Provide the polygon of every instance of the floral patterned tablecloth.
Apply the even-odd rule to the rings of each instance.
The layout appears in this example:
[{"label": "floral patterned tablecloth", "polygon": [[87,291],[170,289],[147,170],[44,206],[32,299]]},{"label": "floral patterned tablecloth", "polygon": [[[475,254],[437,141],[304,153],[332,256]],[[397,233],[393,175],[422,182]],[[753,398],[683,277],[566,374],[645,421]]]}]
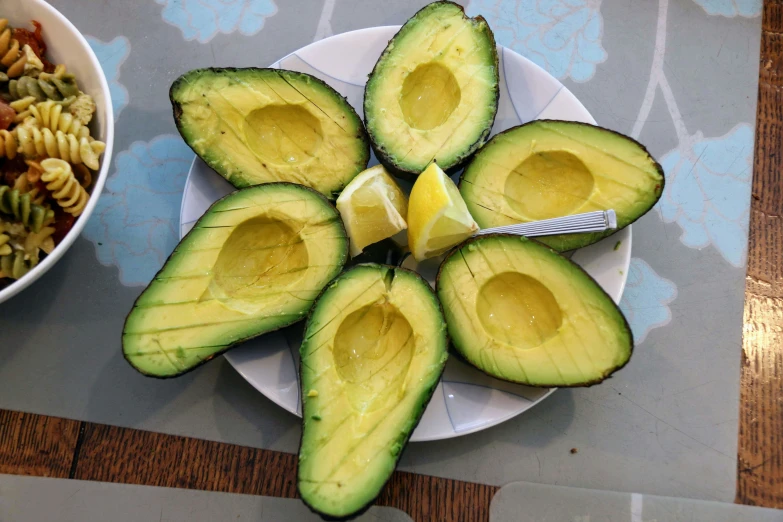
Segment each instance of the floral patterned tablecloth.
[{"label": "floral patterned tablecloth", "polygon": [[[622,306],[638,342],[633,362],[609,382],[591,389],[560,391],[532,411],[497,427],[455,441],[411,444],[401,463],[406,470],[496,484],[519,480],[730,501],[734,494],[742,310],[753,147],[761,0],[471,0],[465,5],[469,15],[482,14],[493,28],[497,41],[536,62],[576,94],[601,125],[630,135],[644,142],[665,168],[667,184],[659,205],[633,226],[633,256]],[[295,452],[299,434],[298,421],[255,392],[222,359],[176,381],[153,381],[136,374],[122,361],[119,338],[125,313],[177,243],[181,193],[194,155],[175,131],[167,95],[170,82],[185,70],[205,66],[264,66],[312,41],[357,28],[401,23],[426,2],[361,0],[107,0],[100,3],[72,0],[51,0],[87,36],[110,82],[116,121],[115,155],[105,190],[82,238],[56,267],[32,287],[0,307],[0,407],[186,435]]]}]

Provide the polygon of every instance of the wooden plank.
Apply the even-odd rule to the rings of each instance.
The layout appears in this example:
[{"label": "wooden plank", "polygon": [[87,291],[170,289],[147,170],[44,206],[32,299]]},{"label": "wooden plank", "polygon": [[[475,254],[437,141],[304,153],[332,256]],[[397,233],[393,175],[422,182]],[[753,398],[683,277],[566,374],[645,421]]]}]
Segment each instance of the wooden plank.
[{"label": "wooden plank", "polygon": [[0,410],[0,473],[65,478],[69,476],[79,434],[80,422],[57,418],[4,410]]},{"label": "wooden plank", "polygon": [[[173,487],[292,498],[296,498],[296,456],[292,454],[183,437],[87,423],[75,468],[74,478],[88,480]],[[378,499],[378,504],[398,508],[410,514],[415,521],[485,522],[489,520],[489,503],[497,487],[401,472],[396,472]]]},{"label": "wooden plank", "polygon": [[488,522],[490,501],[500,487],[403,472],[395,472],[378,499],[377,505],[393,506],[406,512],[416,521],[453,521]]},{"label": "wooden plank", "polygon": [[783,166],[783,0],[765,0],[762,27],[753,187],[752,192],[745,303],[739,427],[737,503],[783,508],[783,217],[783,179],[781,173]]},{"label": "wooden plank", "polygon": [[296,497],[295,477],[296,455],[228,444],[104,425],[88,423],[76,465],[74,478],[88,480],[160,486],[284,497]]}]

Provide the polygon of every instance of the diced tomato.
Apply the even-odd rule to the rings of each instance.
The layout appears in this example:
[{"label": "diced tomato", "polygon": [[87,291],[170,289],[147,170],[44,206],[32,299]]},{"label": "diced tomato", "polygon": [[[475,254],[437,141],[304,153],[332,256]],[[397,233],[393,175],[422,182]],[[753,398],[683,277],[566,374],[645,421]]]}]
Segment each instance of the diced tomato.
[{"label": "diced tomato", "polygon": [[44,65],[45,72],[53,72],[55,66],[48,61],[45,56],[47,47],[42,34],[42,27],[39,22],[32,20],[35,31],[30,31],[23,28],[18,28],[14,29],[14,38],[18,40],[20,46],[29,45],[33,51],[41,60]]},{"label": "diced tomato", "polygon": [[59,244],[71,229],[75,221],[74,216],[58,210],[55,216],[53,239],[55,244]]},{"label": "diced tomato", "polygon": [[21,155],[17,155],[12,161],[7,159],[0,164],[0,181],[2,181],[9,186],[13,186],[15,181],[22,173],[27,172],[28,168]]},{"label": "diced tomato", "polygon": [[0,98],[0,130],[7,130],[13,122],[16,115],[15,110],[7,103]]}]

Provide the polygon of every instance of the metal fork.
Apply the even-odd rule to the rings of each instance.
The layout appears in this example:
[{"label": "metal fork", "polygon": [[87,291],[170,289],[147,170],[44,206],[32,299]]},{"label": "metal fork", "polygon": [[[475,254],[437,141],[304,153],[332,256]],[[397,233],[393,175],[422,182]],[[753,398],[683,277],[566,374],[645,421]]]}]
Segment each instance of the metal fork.
[{"label": "metal fork", "polygon": [[521,235],[532,237],[576,233],[600,232],[617,228],[617,220],[615,211],[611,209],[606,211],[596,211],[543,220],[483,229],[478,231],[473,235],[478,236],[495,233],[501,233]]}]

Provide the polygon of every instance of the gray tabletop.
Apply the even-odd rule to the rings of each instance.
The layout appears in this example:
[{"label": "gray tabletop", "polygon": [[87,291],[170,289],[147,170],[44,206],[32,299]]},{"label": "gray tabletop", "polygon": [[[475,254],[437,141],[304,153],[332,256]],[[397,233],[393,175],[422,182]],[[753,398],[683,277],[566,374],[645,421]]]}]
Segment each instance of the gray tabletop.
[{"label": "gray tabletop", "polygon": [[[300,500],[169,488],[47,478],[0,475],[0,519],[4,522],[121,522],[245,522],[316,522],[323,519],[312,513]],[[397,509],[375,506],[354,520],[358,522],[411,522],[410,516]]]},{"label": "gray tabletop", "polygon": [[637,494],[632,494],[585,489],[517,482],[506,485],[500,489],[493,498],[490,509],[490,522],[588,522],[592,521],[611,522],[653,522],[657,521],[676,522],[783,522],[783,511],[773,509],[745,506],[727,503]]},{"label": "gray tabletop", "polygon": [[[736,462],[740,346],[759,43],[761,0],[472,0],[467,6],[469,14],[483,13],[501,43],[537,62],[574,92],[601,125],[638,137],[665,166],[667,183],[661,203],[633,227],[633,257],[622,305],[639,344],[630,365],[607,383],[588,389],[560,390],[536,408],[497,427],[449,441],[410,444],[402,460],[401,469],[499,485],[518,480],[612,490],[729,501],[733,499]],[[299,421],[261,396],[222,359],[179,379],[162,382],[141,377],[122,360],[120,342],[123,320],[133,301],[176,244],[182,190],[193,155],[176,133],[167,94],[171,81],[187,69],[205,66],[263,66],[317,39],[356,28],[403,23],[424,1],[295,0],[105,1],[101,3],[55,0],[51,1],[88,36],[110,80],[117,119],[115,156],[105,191],[81,239],[51,271],[24,292],[0,306],[0,407],[294,452],[299,438]]]}]

